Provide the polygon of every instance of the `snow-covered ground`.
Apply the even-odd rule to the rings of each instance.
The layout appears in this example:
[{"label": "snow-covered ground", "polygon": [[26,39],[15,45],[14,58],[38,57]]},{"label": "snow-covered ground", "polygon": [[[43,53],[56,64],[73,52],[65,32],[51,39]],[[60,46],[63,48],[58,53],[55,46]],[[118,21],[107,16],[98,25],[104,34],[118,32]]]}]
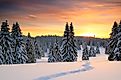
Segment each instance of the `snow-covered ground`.
[{"label": "snow-covered ground", "polygon": [[[101,54],[99,55],[95,58],[91,58],[90,61],[81,61],[80,54],[77,62],[68,62],[70,63],[65,62],[61,63],[62,62],[54,63],[47,63],[47,58],[42,58],[41,60],[37,60],[37,63],[31,64],[26,64],[8,65],[0,65],[0,80],[121,80],[121,62],[111,62],[107,61],[107,55],[104,54],[104,50],[103,48],[99,48],[101,49]],[[81,51],[78,51],[78,53],[81,53]]]}]

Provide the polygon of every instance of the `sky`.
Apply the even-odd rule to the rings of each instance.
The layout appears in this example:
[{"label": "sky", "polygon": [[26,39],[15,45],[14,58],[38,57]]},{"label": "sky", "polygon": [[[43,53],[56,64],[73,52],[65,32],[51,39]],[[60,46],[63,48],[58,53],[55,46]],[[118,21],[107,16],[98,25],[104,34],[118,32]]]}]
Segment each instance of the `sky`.
[{"label": "sky", "polygon": [[121,0],[0,0],[0,26],[2,21],[8,20],[10,25],[9,27],[11,28],[12,24],[16,22],[16,21],[19,22],[21,28],[24,35],[27,35],[28,32],[30,32],[32,36],[51,35],[55,35],[63,36],[63,34],[65,27],[66,22],[70,23],[73,22],[75,36],[93,36],[101,38],[108,38],[112,27],[115,20],[116,22],[117,20],[118,24],[121,19]]}]

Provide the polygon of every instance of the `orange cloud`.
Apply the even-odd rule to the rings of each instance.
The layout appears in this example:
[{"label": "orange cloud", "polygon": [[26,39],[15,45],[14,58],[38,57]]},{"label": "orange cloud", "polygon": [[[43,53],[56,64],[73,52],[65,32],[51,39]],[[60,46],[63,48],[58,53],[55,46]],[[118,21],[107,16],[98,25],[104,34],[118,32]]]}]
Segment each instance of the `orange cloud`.
[{"label": "orange cloud", "polygon": [[[41,0],[37,1],[33,0],[29,0],[29,2],[26,0],[19,2],[20,1],[15,1],[13,0],[13,2],[8,1],[10,2],[8,3],[12,3],[13,6],[4,4],[4,6],[8,6],[3,9],[0,8],[1,13],[0,16],[1,21],[5,19],[9,19],[10,23],[11,24],[16,21],[17,21],[20,23],[22,30],[23,34],[27,35],[28,31],[29,32],[33,35],[31,36],[44,35],[50,34],[57,35],[63,35],[63,32],[65,27],[65,23],[68,22],[73,22],[76,36],[80,36],[82,34],[91,33],[95,34],[96,37],[106,38],[109,37],[109,32],[110,34],[113,23],[115,20],[118,21],[121,19],[121,12],[120,0],[109,0],[111,1],[105,0],[99,0],[101,1],[95,0],[86,0],[82,1],[78,0],[70,0],[69,2],[64,0],[55,0],[51,1]],[[7,8],[8,7],[10,8]]]}]

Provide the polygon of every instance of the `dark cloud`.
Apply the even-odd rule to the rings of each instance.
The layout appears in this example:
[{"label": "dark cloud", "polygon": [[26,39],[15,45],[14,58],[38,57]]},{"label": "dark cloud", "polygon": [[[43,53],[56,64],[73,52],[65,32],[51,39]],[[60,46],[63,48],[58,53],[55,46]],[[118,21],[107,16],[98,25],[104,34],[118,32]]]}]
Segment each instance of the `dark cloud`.
[{"label": "dark cloud", "polygon": [[[0,18],[5,17],[10,18],[14,18],[12,17],[19,16],[15,18],[17,18],[21,16],[23,16],[23,19],[26,15],[27,16],[30,18],[36,18],[38,17],[33,17],[39,14],[43,14],[47,15],[48,18],[48,15],[52,15],[55,16],[59,14],[63,14],[60,16],[65,16],[66,13],[66,15],[71,14],[78,14],[75,12],[75,8],[76,9],[80,10],[80,8],[85,10],[89,8],[93,9],[92,10],[96,8],[97,9],[102,9],[100,10],[106,9],[110,9],[114,8],[121,7],[121,1],[119,0],[0,0]],[[100,5],[104,5],[102,6],[92,6],[90,5],[94,5],[90,3],[96,3]],[[87,3],[86,5],[82,3]],[[33,15],[33,16],[29,16],[32,15]]]}]

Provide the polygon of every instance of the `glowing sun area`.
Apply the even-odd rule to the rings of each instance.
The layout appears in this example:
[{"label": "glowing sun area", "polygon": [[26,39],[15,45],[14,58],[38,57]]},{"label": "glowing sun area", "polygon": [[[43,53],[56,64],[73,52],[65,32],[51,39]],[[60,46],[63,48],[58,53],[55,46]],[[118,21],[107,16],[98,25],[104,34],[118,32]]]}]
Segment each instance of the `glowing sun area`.
[{"label": "glowing sun area", "polygon": [[95,37],[95,34],[91,33],[84,33],[79,36],[91,37]]}]

